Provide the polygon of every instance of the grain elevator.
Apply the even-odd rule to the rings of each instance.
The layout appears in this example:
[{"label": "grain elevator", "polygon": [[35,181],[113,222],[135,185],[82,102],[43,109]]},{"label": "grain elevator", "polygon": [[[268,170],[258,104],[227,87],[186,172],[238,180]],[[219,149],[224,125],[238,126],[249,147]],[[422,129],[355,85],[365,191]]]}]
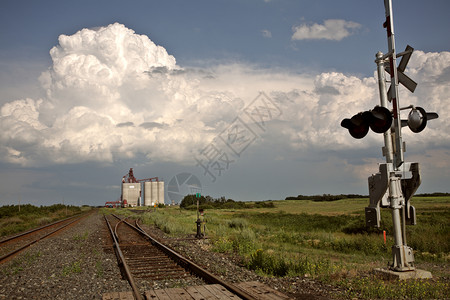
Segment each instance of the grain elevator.
[{"label": "grain elevator", "polygon": [[122,181],[122,201],[125,199],[129,206],[154,206],[160,204],[164,204],[164,181],[159,181],[158,177],[155,177],[143,179],[136,179],[133,173],[133,169],[131,167],[129,171],[123,178]]}]

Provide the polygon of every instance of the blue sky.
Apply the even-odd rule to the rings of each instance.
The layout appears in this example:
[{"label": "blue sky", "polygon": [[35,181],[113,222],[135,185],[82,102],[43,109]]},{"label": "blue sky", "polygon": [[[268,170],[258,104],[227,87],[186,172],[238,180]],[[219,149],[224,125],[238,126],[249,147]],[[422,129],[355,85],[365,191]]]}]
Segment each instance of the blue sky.
[{"label": "blue sky", "polygon": [[[385,49],[385,32],[381,25],[383,20],[384,10],[383,1],[285,1],[281,0],[265,1],[252,0],[238,1],[133,1],[127,3],[120,1],[42,1],[18,1],[2,1],[1,23],[2,55],[21,58],[48,59],[48,50],[55,45],[60,34],[72,34],[81,29],[107,25],[116,22],[122,23],[138,33],[147,35],[157,44],[162,45],[183,64],[191,64],[197,60],[214,59],[239,59],[260,64],[288,66],[295,65],[317,66],[326,69],[344,68],[348,72],[368,73],[367,68],[361,69],[360,65],[371,67],[370,59],[375,49]],[[399,45],[412,41],[416,42],[414,46],[424,51],[439,51],[448,49],[448,41],[446,31],[448,24],[447,16],[449,5],[447,1],[432,1],[426,4],[421,1],[394,1],[395,27]],[[341,43],[329,43],[322,41],[291,41],[292,27],[305,23],[321,23],[327,19],[341,19],[356,22],[363,26],[357,35],[350,37]],[[262,30],[271,31],[271,38],[263,38]],[[354,58],[349,62],[345,59],[334,58],[342,55]],[[356,63],[354,57],[361,60]]]},{"label": "blue sky", "polygon": [[[367,193],[367,178],[384,159],[381,155],[382,137],[373,133],[362,140],[353,140],[339,124],[341,119],[378,104],[374,57],[377,51],[387,52],[386,32],[382,25],[385,18],[383,1],[291,1],[285,0],[197,1],[5,1],[0,2],[0,118],[3,133],[0,137],[0,205],[27,202],[46,205],[60,202],[99,205],[119,197],[121,177],[133,166],[137,178],[158,176],[169,182],[177,173],[190,172],[202,181],[203,193],[218,197],[223,195],[238,200],[282,199],[289,195],[306,194]],[[400,103],[419,105],[438,112],[441,118],[430,123],[423,133],[413,135],[404,128],[407,146],[406,159],[421,162],[424,182],[418,192],[448,192],[450,147],[447,116],[450,40],[448,36],[450,3],[446,1],[419,1],[393,0],[394,21],[397,50],[402,51],[408,43],[416,49],[406,72],[419,83],[415,95],[401,89]],[[206,149],[210,149],[220,135],[234,124],[236,116],[251,129],[256,139],[239,155],[228,153],[233,159],[213,182],[195,160]],[[260,127],[245,112],[256,100],[271,104],[279,114]],[[81,37],[94,36],[94,43],[81,43]],[[222,143],[223,149],[216,145],[222,156],[229,149]],[[101,48],[107,44],[111,53]],[[138,48],[128,52],[131,44]]]}]

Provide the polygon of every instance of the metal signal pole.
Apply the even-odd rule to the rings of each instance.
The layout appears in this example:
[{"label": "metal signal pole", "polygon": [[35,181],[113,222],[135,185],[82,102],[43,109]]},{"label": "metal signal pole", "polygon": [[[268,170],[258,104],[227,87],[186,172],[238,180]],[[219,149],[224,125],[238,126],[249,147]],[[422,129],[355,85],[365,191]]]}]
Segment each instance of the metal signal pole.
[{"label": "metal signal pole", "polygon": [[[351,136],[358,139],[362,138],[367,134],[369,127],[376,133],[384,133],[384,139],[383,154],[386,158],[386,163],[379,164],[379,172],[368,177],[369,193],[369,206],[365,208],[366,226],[380,227],[381,216],[379,208],[390,208],[392,213],[394,244],[392,248],[393,263],[390,265],[390,269],[396,276],[414,278],[431,278],[431,273],[423,270],[417,270],[414,266],[414,257],[412,248],[407,246],[406,239],[406,225],[416,225],[415,207],[411,205],[411,199],[421,183],[419,163],[415,162],[404,162],[404,144],[402,140],[401,130],[402,126],[408,126],[414,134],[420,132],[427,126],[427,121],[438,118],[438,114],[433,112],[426,112],[423,108],[412,105],[401,108],[399,103],[398,90],[399,83],[413,93],[418,84],[403,73],[414,49],[408,45],[404,51],[397,54],[395,48],[394,30],[391,0],[384,0],[386,19],[383,25],[387,29],[388,53],[384,54],[379,51],[376,55],[380,101],[380,106],[376,106],[373,110],[358,113],[350,119],[342,119],[341,126],[349,130]],[[404,109],[411,109],[407,120],[401,120],[399,112]],[[386,90],[385,70],[390,76],[390,88]],[[388,102],[392,102],[392,110],[388,110]],[[397,67],[396,58],[402,57]]]},{"label": "metal signal pole", "polygon": [[395,139],[394,147],[394,164],[396,168],[400,167],[403,162],[403,145],[401,131],[400,106],[398,96],[398,79],[396,59],[395,41],[392,9],[392,5],[391,0],[384,0],[385,6],[385,10],[386,20],[384,24],[383,24],[387,31],[388,46],[389,68],[389,72],[391,76],[391,83],[389,99],[391,99],[393,106],[393,119]]},{"label": "metal signal pole", "polygon": [[[386,180],[386,192],[387,196],[386,203],[391,209],[392,215],[394,240],[394,244],[392,248],[393,262],[391,268],[396,271],[409,271],[414,270],[414,259],[412,249],[406,245],[406,233],[402,231],[405,229],[402,225],[401,214],[399,213],[404,211],[405,201],[402,190],[401,181],[401,175],[398,175],[398,169],[392,161],[396,161],[392,145],[393,143],[390,131],[386,131],[384,134],[384,139],[385,145],[383,151],[386,158],[385,176]],[[381,52],[377,52],[376,58],[380,96],[380,105],[387,108],[387,96],[384,72],[385,72],[384,65],[386,59]],[[395,137],[396,142],[398,142],[395,124],[392,132]],[[401,126],[397,129],[401,132]],[[405,223],[405,219],[403,217],[403,224]],[[389,57],[389,64],[391,60]]]},{"label": "metal signal pole", "polygon": [[[403,151],[403,143],[401,133],[401,123],[398,93],[398,75],[397,70],[393,18],[391,0],[384,0],[385,8],[386,20],[383,26],[387,29],[388,49],[388,53],[383,57],[382,53],[378,52],[376,61],[379,81],[380,99],[381,106],[387,106],[386,96],[392,101],[393,125],[392,131],[394,138],[393,142],[388,131],[384,133],[384,140],[385,142],[384,153],[386,157],[388,185],[388,201],[392,214],[394,240],[394,244],[392,248],[393,262],[391,268],[396,271],[407,271],[414,270],[414,258],[412,249],[406,245],[406,233],[402,231],[406,228],[402,225],[401,211],[404,215],[405,200],[403,196],[401,181],[401,176],[397,172],[404,162]],[[391,79],[391,85],[388,93],[386,89],[384,75],[384,67],[385,59],[388,59],[389,65],[389,71]],[[405,218],[403,218],[403,224],[405,223]]]}]

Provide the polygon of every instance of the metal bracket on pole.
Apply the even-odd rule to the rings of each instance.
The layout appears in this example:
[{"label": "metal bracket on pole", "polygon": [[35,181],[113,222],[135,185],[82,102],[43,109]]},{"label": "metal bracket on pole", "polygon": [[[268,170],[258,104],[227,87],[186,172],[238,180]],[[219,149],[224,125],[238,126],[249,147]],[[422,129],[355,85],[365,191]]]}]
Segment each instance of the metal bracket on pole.
[{"label": "metal bracket on pole", "polygon": [[392,169],[392,164],[380,164],[379,169],[379,173],[374,174],[368,178],[369,192],[369,206],[365,208],[366,225],[370,227],[380,227],[381,216],[380,215],[380,207],[389,207],[389,193],[388,189],[389,185],[389,174]]},{"label": "metal bracket on pole", "polygon": [[414,206],[411,205],[410,202],[411,199],[420,185],[421,181],[419,163],[415,162],[416,163],[405,163],[403,172],[407,172],[411,174],[411,178],[405,178],[401,180],[403,194],[405,198],[405,210],[406,214],[405,219],[406,225],[416,225],[416,215]]}]

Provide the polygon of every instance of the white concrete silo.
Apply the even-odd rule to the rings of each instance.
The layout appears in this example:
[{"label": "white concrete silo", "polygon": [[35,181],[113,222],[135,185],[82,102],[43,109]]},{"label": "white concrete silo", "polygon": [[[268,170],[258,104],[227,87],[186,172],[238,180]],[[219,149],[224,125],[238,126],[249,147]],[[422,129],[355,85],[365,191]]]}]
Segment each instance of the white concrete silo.
[{"label": "white concrete silo", "polygon": [[152,206],[152,201],[151,186],[151,182],[144,182],[144,206]]},{"label": "white concrete silo", "polygon": [[164,201],[164,182],[160,181],[159,180],[157,187],[158,185],[158,204],[162,204],[166,203]]},{"label": "white concrete silo", "polygon": [[151,182],[151,204],[149,205],[153,205],[158,204],[158,182]]},{"label": "white concrete silo", "polygon": [[141,189],[141,187],[140,183],[122,183],[122,200],[126,200],[128,205],[134,207],[139,205],[139,201]]}]

